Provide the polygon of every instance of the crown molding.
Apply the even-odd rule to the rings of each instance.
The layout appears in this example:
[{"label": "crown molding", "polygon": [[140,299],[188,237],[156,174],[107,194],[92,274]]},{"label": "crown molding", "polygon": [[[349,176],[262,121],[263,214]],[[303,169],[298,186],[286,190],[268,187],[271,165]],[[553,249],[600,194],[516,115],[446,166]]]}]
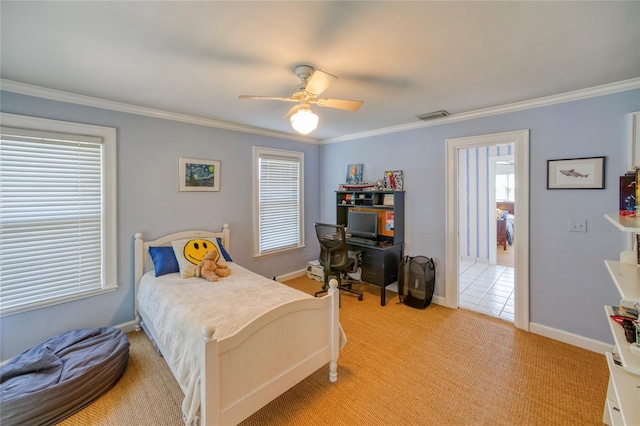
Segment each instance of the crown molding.
[{"label": "crown molding", "polygon": [[640,77],[627,80],[550,96],[493,107],[455,114],[426,122],[421,121],[329,138],[321,140],[306,136],[302,136],[195,116],[171,112],[85,96],[4,79],[0,79],[0,90],[47,99],[127,113],[235,131],[263,136],[292,140],[305,143],[318,144],[336,143],[433,126],[445,124],[546,106],[616,93],[640,88]]},{"label": "crown molding", "polygon": [[550,96],[493,107],[451,115],[450,116],[431,120],[427,122],[421,121],[383,128],[325,139],[321,142],[325,144],[343,142],[386,134],[399,132],[466,120],[474,119],[518,111],[546,106],[616,93],[640,88],[640,77],[622,81]]},{"label": "crown molding", "polygon": [[190,115],[171,112],[101,99],[23,83],[5,79],[0,79],[0,90],[57,101],[104,109],[162,119],[175,121],[253,134],[314,144],[319,144],[320,140],[310,137],[291,134],[211,119]]}]

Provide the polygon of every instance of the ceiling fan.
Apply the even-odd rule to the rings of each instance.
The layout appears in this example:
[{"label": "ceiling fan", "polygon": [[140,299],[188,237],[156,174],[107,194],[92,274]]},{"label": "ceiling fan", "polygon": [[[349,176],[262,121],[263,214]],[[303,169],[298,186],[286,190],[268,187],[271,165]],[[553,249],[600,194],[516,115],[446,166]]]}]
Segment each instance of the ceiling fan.
[{"label": "ceiling fan", "polygon": [[292,95],[288,97],[264,96],[242,95],[238,97],[242,99],[275,100],[290,102],[296,102],[299,104],[294,106],[285,114],[285,118],[290,118],[292,126],[295,130],[302,134],[307,134],[314,130],[317,126],[318,120],[318,116],[311,111],[310,104],[316,104],[319,106],[353,111],[357,111],[363,105],[364,101],[320,98],[317,97],[339,78],[337,77],[307,65],[300,65],[295,67],[295,73],[300,78],[301,83],[293,87]]}]

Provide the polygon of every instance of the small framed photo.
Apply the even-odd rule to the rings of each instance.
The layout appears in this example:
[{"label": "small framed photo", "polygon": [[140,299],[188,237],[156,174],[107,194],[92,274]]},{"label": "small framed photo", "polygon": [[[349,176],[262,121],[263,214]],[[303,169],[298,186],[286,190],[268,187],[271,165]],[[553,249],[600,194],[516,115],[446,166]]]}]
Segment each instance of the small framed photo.
[{"label": "small framed photo", "polygon": [[388,191],[403,191],[403,184],[404,180],[403,175],[403,171],[399,170],[394,171],[385,171],[383,181],[383,190]]},{"label": "small framed photo", "polygon": [[586,158],[547,160],[547,189],[605,189],[605,157],[590,157]]},{"label": "small framed photo", "polygon": [[347,166],[346,181],[347,184],[358,184],[362,183],[363,173],[363,164],[350,164]]},{"label": "small framed photo", "polygon": [[179,157],[178,173],[179,191],[193,192],[200,191],[220,191],[220,161],[214,160],[187,158]]}]

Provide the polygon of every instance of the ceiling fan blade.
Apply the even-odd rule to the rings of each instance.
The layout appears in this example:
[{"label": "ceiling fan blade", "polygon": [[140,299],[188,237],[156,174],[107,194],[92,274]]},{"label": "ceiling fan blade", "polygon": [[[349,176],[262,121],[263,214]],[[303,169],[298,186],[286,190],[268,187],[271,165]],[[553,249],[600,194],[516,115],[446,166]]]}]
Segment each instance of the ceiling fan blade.
[{"label": "ceiling fan blade", "polygon": [[353,100],[331,99],[318,99],[314,102],[320,106],[340,109],[353,111],[357,111],[364,103],[363,101]]},{"label": "ceiling fan blade", "polygon": [[304,106],[301,104],[299,104],[294,106],[285,114],[284,118],[286,119],[289,118],[294,114],[300,109]]},{"label": "ceiling fan blade", "polygon": [[267,100],[272,100],[283,101],[294,102],[298,102],[298,100],[286,97],[264,96],[245,95],[241,95],[237,98],[242,99],[246,99]]},{"label": "ceiling fan blade", "polygon": [[337,77],[319,70],[315,70],[311,77],[309,79],[306,86],[305,91],[306,92],[314,96],[318,95],[324,91],[332,84],[338,79]]}]

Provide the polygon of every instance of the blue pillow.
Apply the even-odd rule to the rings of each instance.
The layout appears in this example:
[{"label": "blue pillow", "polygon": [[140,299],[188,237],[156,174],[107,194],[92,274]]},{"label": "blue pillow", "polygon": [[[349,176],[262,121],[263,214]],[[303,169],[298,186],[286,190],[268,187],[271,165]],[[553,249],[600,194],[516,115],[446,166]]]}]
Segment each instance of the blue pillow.
[{"label": "blue pillow", "polygon": [[217,237],[216,239],[222,255],[225,260],[229,262],[233,262],[233,261],[229,254],[223,245],[221,238]]},{"label": "blue pillow", "polygon": [[170,273],[179,272],[179,266],[172,246],[164,247],[149,247],[149,254],[154,262],[155,275],[156,277]]}]

